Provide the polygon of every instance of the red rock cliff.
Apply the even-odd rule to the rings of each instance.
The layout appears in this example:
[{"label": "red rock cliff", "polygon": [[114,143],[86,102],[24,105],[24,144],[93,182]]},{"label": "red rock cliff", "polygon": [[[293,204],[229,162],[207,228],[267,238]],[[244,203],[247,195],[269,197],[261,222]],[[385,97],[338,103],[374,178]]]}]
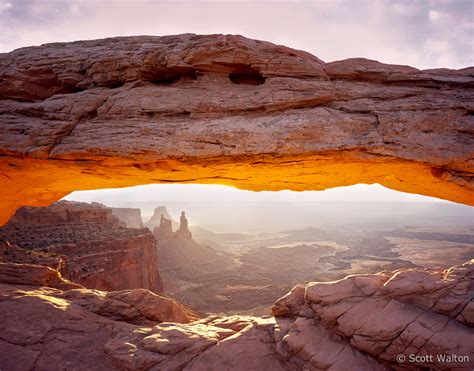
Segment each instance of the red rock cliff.
[{"label": "red rock cliff", "polygon": [[152,233],[147,229],[126,228],[123,223],[113,216],[111,210],[101,205],[62,201],[45,208],[35,208],[27,207],[19,209],[7,225],[0,229],[0,239],[12,242],[25,249],[63,254],[66,258],[66,265],[63,272],[66,277],[86,287],[107,290],[119,290],[137,288],[145,288],[155,292],[161,292],[163,288],[159,273],[156,249]]}]

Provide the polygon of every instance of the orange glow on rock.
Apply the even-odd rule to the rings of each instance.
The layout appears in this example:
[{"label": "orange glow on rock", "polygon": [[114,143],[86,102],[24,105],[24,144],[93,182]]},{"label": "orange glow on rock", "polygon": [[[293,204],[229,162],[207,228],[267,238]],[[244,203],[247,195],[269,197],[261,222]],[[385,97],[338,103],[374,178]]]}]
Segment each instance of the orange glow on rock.
[{"label": "orange glow on rock", "polygon": [[203,158],[190,161],[173,160],[154,162],[132,163],[126,160],[112,158],[105,161],[80,161],[46,160],[13,157],[0,160],[0,193],[2,200],[2,208],[0,212],[0,224],[6,223],[15,210],[23,205],[36,206],[46,206],[58,200],[73,191],[106,188],[116,188],[155,183],[181,183],[220,184],[253,191],[303,190],[320,190],[340,186],[347,186],[359,183],[371,184],[376,183],[395,190],[435,197],[474,206],[473,191],[458,182],[452,182],[448,173],[433,171],[432,167],[420,163],[387,158],[363,158],[359,155],[347,152],[313,156],[276,157],[272,156]]}]

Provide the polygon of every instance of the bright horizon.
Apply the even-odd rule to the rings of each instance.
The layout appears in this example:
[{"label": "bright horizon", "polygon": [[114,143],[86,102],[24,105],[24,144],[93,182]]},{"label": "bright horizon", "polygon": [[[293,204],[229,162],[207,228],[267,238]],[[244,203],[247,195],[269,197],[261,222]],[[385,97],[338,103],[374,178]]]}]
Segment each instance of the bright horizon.
[{"label": "bright horizon", "polygon": [[64,198],[71,201],[90,202],[99,202],[110,207],[139,208],[144,222],[148,221],[158,206],[165,206],[173,219],[179,220],[180,211],[185,211],[191,226],[198,226],[214,232],[234,232],[277,231],[315,227],[329,228],[357,223],[368,228],[384,223],[393,227],[404,225],[416,225],[421,214],[427,226],[440,218],[438,211],[445,210],[446,224],[460,223],[464,225],[472,219],[472,207],[458,204],[436,198],[394,191],[377,184],[358,184],[350,186],[333,188],[322,191],[271,191],[254,192],[221,185],[177,184],[152,184],[133,187],[73,192]]},{"label": "bright horizon", "polygon": [[405,202],[449,202],[441,199],[414,194],[400,192],[375,184],[370,185],[360,184],[350,186],[333,188],[321,191],[304,191],[300,192],[287,190],[281,191],[266,191],[258,192],[243,190],[227,186],[219,185],[184,184],[153,184],[133,187],[84,191],[75,191],[63,199],[86,202],[100,202],[110,206],[117,206],[126,203],[153,201],[168,202],[176,201],[223,202],[282,201],[299,202],[350,201],[382,201]]}]

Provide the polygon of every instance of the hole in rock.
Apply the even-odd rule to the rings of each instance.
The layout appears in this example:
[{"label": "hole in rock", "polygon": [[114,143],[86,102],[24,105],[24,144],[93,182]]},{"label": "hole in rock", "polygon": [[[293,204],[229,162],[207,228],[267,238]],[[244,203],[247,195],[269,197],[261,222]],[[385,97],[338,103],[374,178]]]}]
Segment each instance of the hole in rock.
[{"label": "hole in rock", "polygon": [[257,85],[261,85],[265,83],[266,79],[261,73],[260,71],[249,65],[244,64],[232,63],[226,63],[220,62],[215,65],[220,67],[217,69],[219,72],[228,74],[229,78],[231,82],[236,84]]},{"label": "hole in rock", "polygon": [[75,192],[49,207],[22,207],[0,231],[0,240],[8,240],[12,247],[4,250],[2,260],[59,266],[64,258],[63,275],[87,287],[105,290],[119,290],[143,287],[156,292],[164,291],[201,315],[212,313],[268,315],[272,304],[296,285],[316,281],[333,281],[351,274],[390,271],[401,268],[451,266],[474,258],[473,208],[428,197],[398,192],[376,185],[357,185],[320,191],[250,192],[224,186],[206,185],[161,184],[125,188]]},{"label": "hole in rock", "polygon": [[193,69],[183,68],[177,68],[164,71],[155,71],[147,73],[143,76],[143,79],[157,85],[171,85],[177,82],[182,81],[197,80],[198,72]]},{"label": "hole in rock", "polygon": [[124,86],[124,82],[122,81],[117,81],[113,82],[106,86],[112,89],[120,88],[120,87]]},{"label": "hole in rock", "polygon": [[181,79],[181,75],[173,75],[172,76],[168,76],[161,78],[150,81],[154,84],[159,85],[170,85],[180,80]]},{"label": "hole in rock", "polygon": [[230,79],[232,83],[238,84],[253,85],[260,85],[264,84],[265,80],[265,76],[264,78],[258,71],[253,71],[249,72],[238,72],[229,74],[229,79]]}]

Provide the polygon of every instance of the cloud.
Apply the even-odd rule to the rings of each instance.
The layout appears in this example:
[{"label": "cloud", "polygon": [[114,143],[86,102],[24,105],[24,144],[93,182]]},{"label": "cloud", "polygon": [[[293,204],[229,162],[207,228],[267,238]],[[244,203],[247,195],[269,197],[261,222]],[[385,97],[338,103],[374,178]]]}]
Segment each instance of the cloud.
[{"label": "cloud", "polygon": [[5,11],[11,8],[12,7],[12,3],[7,1],[2,1],[4,0],[0,1],[0,14]]},{"label": "cloud", "polygon": [[371,0],[295,1],[275,2],[222,1],[218,2],[188,1],[163,2],[142,0],[129,1],[111,0],[98,1],[86,0],[28,0],[10,1],[0,0],[0,51],[5,52],[20,47],[50,42],[100,38],[121,35],[159,35],[185,33],[232,33],[269,41],[308,51],[326,61],[336,60],[359,56],[395,64],[408,64],[420,68],[431,68],[444,67],[459,68],[474,65],[474,55],[472,42],[474,38],[473,5],[472,0],[442,1],[391,1]]}]

